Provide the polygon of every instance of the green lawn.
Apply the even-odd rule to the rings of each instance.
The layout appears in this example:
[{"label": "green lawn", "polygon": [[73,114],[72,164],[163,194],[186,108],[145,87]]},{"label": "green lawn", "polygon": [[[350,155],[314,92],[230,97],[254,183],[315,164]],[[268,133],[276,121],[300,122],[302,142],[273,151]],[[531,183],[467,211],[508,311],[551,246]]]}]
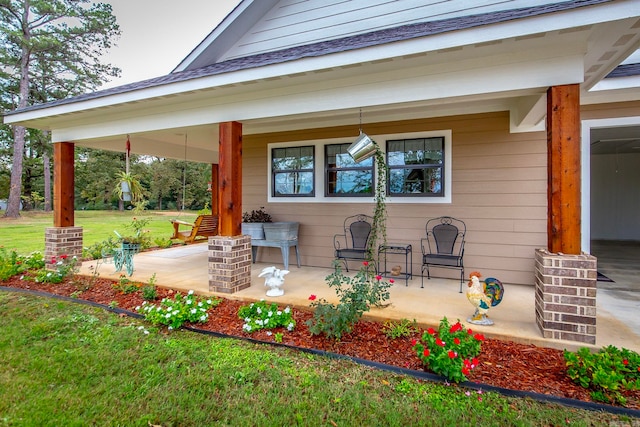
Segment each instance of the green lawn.
[{"label": "green lawn", "polygon": [[[115,211],[75,211],[75,225],[83,227],[83,243],[85,247],[104,240],[110,237],[116,237],[114,230],[122,234],[127,232],[125,225],[131,222],[134,217],[141,218],[149,218],[150,222],[147,227],[152,241],[156,238],[169,238],[172,234],[173,228],[169,220],[176,218],[189,222],[194,221],[198,214],[191,212],[180,213],[176,212],[146,211],[140,214],[135,214],[130,211],[123,212]],[[0,210],[0,244],[9,250],[14,249],[21,254],[26,254],[36,251],[44,251],[44,242],[45,228],[53,226],[53,213],[35,212],[22,212],[20,219],[8,219],[3,217],[4,212]]]},{"label": "green lawn", "polygon": [[140,320],[118,316],[96,308],[25,294],[0,292],[0,357],[3,367],[0,371],[0,426],[151,426],[198,426],[221,425],[246,426],[478,426],[555,426],[628,425],[632,420],[609,414],[583,411],[522,399],[507,398],[493,393],[479,393],[455,387],[423,382],[347,362],[233,339],[217,338],[180,330],[169,332],[152,327]]}]

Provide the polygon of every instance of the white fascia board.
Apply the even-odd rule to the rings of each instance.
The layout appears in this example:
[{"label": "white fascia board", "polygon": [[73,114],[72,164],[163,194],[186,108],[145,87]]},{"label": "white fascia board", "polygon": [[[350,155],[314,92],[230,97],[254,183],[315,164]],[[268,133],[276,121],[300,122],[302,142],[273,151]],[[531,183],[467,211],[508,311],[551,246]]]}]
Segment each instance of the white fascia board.
[{"label": "white fascia board", "polygon": [[146,111],[144,116],[127,116],[92,124],[56,129],[51,133],[54,142],[106,137],[126,129],[128,133],[133,133],[232,121],[261,120],[350,109],[436,100],[444,104],[466,98],[491,99],[502,94],[556,85],[580,82],[583,77],[583,65],[581,52],[546,58],[522,52],[514,55],[508,54],[488,60],[476,59],[456,64],[458,68],[443,69],[442,64],[408,70],[391,70],[368,76],[353,75],[341,79],[325,80],[318,79],[313,84],[257,90],[247,90],[243,92],[215,98],[215,103],[205,100],[189,105],[188,109]]},{"label": "white fascia board", "polygon": [[176,95],[183,93],[301,73],[346,66],[441,50],[539,33],[577,27],[626,18],[638,15],[637,0],[628,0],[559,13],[511,21],[459,31],[454,31],[426,37],[316,57],[302,59],[179,82],[167,84],[89,100],[18,113],[9,113],[5,118],[5,123],[25,123],[31,120],[131,102],[137,102],[152,98]]},{"label": "white fascia board", "polygon": [[595,93],[599,91],[617,90],[628,89],[634,89],[640,88],[640,75],[636,76],[633,76],[610,78],[605,79],[601,81],[592,88],[588,93]]}]

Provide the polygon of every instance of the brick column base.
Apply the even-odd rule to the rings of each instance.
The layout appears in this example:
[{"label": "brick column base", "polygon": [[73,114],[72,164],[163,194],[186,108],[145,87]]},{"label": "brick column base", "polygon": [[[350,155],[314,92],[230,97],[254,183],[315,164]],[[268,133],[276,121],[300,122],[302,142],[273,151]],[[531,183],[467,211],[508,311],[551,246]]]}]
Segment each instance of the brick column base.
[{"label": "brick column base", "polygon": [[553,254],[543,249],[537,249],[535,256],[535,300],[536,322],[544,337],[554,339],[576,341],[595,345],[596,339],[596,303],[597,259],[591,255],[577,255]]},{"label": "brick column base", "polygon": [[54,257],[58,258],[62,255],[66,255],[70,258],[77,257],[77,266],[81,265],[83,242],[83,228],[74,226],[72,227],[50,227],[45,229],[45,250],[44,255],[46,264],[50,265],[50,260]]},{"label": "brick column base", "polygon": [[248,288],[251,284],[251,237],[247,235],[231,236],[217,236],[209,237],[208,244],[209,286],[209,290],[213,292],[228,293],[234,293],[243,289]]}]

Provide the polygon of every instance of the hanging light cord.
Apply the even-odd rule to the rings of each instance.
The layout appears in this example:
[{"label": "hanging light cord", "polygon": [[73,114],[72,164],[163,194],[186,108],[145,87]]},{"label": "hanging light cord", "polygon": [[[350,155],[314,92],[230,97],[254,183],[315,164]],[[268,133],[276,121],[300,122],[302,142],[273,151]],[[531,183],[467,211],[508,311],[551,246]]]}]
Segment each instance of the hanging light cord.
[{"label": "hanging light cord", "polygon": [[184,152],[183,176],[183,180],[182,199],[182,211],[184,212],[185,208],[186,186],[186,173],[187,151],[187,133],[185,133]]}]

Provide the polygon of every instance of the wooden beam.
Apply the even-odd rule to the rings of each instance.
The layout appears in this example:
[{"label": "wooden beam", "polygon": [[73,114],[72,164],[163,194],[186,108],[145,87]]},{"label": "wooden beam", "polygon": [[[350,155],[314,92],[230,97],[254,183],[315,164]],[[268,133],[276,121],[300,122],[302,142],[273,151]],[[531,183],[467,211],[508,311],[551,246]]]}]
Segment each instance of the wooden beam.
[{"label": "wooden beam", "polygon": [[211,164],[211,206],[213,216],[214,215],[219,215],[219,171],[218,164]]},{"label": "wooden beam", "polygon": [[219,197],[218,201],[219,229],[221,236],[241,236],[242,204],[242,125],[238,122],[226,122],[219,125],[219,150],[218,177]]},{"label": "wooden beam", "polygon": [[69,142],[53,143],[54,165],[54,187],[53,191],[54,201],[54,227],[69,227],[74,226],[74,144]]},{"label": "wooden beam", "polygon": [[547,134],[548,174],[548,218],[547,222],[548,242],[548,248],[550,252],[576,255],[581,253],[581,197],[580,188],[581,180],[580,157],[581,146],[580,139],[580,90],[577,84],[550,87],[547,91]]}]

